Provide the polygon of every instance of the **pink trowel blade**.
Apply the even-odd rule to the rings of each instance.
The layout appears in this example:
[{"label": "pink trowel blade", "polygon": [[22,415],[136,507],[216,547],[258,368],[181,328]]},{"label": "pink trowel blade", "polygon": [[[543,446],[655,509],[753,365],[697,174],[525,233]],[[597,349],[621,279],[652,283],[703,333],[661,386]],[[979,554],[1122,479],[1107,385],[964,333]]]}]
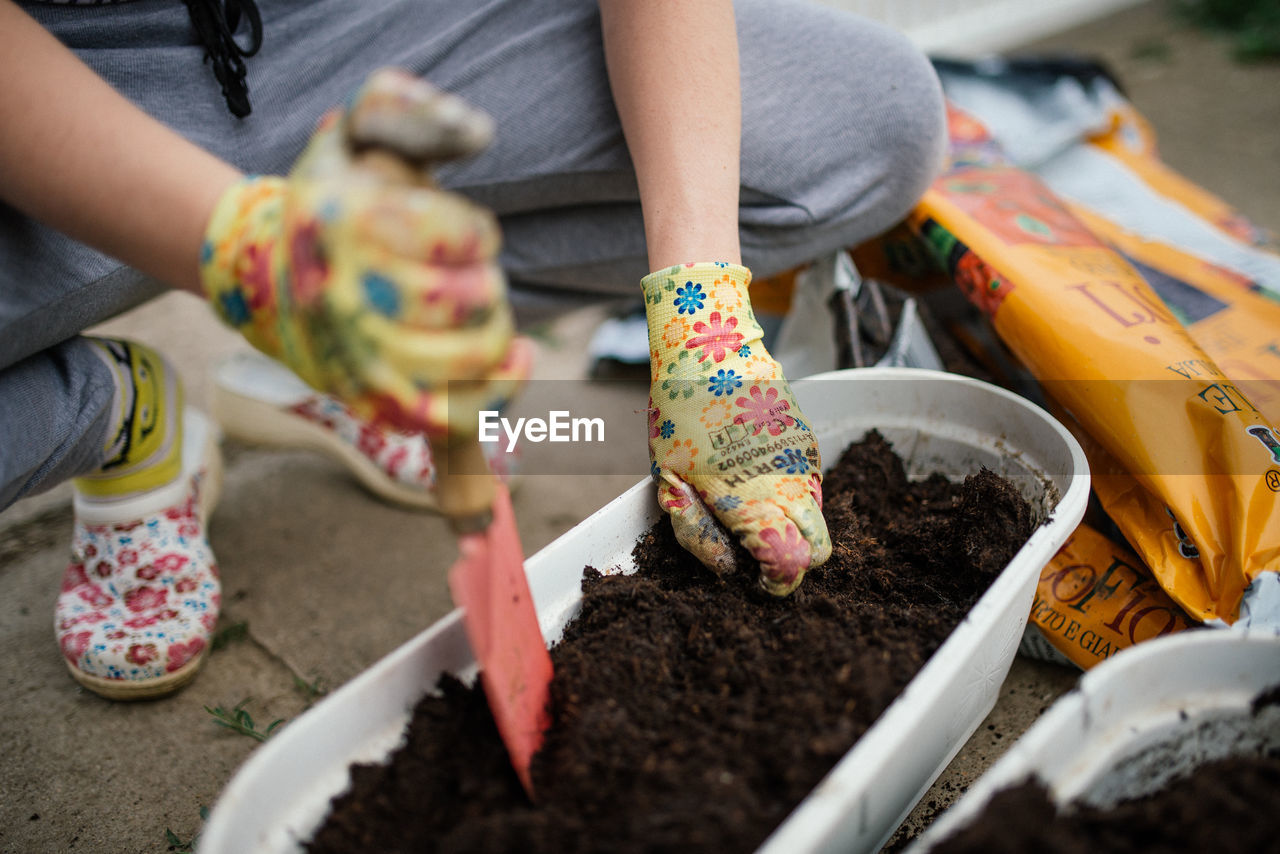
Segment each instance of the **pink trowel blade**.
[{"label": "pink trowel blade", "polygon": [[498,484],[492,508],[493,521],[484,532],[459,537],[460,557],[449,573],[449,585],[455,605],[462,608],[467,637],[481,669],[481,680],[492,712],[514,768],[530,799],[534,798],[529,766],[549,723],[549,701],[552,664],[539,624],[523,565],[523,556],[508,491]]}]

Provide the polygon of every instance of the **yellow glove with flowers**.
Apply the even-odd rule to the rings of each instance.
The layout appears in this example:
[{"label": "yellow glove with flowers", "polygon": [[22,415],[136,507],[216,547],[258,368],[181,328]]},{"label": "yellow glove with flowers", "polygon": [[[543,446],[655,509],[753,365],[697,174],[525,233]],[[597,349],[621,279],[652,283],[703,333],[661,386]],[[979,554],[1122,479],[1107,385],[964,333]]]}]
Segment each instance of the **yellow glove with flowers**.
[{"label": "yellow glove with flowers", "polygon": [[327,115],[288,177],[249,176],[229,189],[217,204],[206,231],[201,261],[202,280],[213,309],[258,349],[284,363],[314,388],[340,398],[361,415],[396,428],[433,434],[476,432],[476,411],[502,406],[528,372],[530,350],[514,336],[505,280],[496,260],[501,238],[493,214],[434,185],[428,169],[435,162],[483,150],[493,135],[489,118],[404,72],[389,70],[373,74],[346,110]]},{"label": "yellow glove with flowers", "polygon": [[821,509],[821,463],[816,438],[797,405],[778,363],[767,353],[747,296],[751,272],[739,265],[716,262],[682,265],[651,273],[642,280],[651,352],[650,455],[653,476],[658,480],[660,505],[669,513],[677,539],[705,565],[720,574],[734,567],[733,544],[726,529],[760,562],[760,582],[771,594],[786,595],[797,587],[808,569],[823,564],[831,554],[831,543]]}]

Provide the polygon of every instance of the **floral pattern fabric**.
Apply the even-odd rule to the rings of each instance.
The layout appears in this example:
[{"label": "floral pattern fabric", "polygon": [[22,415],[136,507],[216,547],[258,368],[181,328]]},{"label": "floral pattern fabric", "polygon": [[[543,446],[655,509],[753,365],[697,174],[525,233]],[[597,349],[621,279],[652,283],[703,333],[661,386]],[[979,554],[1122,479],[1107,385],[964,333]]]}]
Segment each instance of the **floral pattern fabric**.
[{"label": "floral pattern fabric", "polygon": [[[496,261],[500,240],[495,217],[461,197],[437,189],[421,163],[459,154],[457,138],[438,131],[444,121],[458,121],[459,103],[406,74],[387,70],[373,75],[347,111],[328,115],[288,177],[250,177],[234,185],[217,203],[206,232],[201,261],[202,282],[214,310],[259,350],[285,363],[312,387],[340,398],[364,417],[405,430],[475,434],[478,410],[499,408],[527,373],[530,350],[513,336],[513,322],[503,274]],[[383,129],[388,142],[359,154],[351,136],[356,125]],[[441,139],[439,150],[390,153],[401,140]]]},{"label": "floral pattern fabric", "polygon": [[72,543],[72,560],[65,573],[55,609],[55,627],[60,650],[70,665],[86,675],[101,679],[139,682],[166,677],[194,661],[204,652],[217,622],[221,598],[218,571],[198,510],[202,471],[194,477],[186,499],[179,504],[142,519],[112,524],[85,524],[77,520]]},{"label": "floral pattern fabric", "polygon": [[[289,412],[331,433],[343,443],[357,450],[391,480],[417,489],[428,490],[434,487],[435,469],[430,446],[424,434],[406,432],[385,428],[361,418],[349,407],[328,395],[311,395],[287,408]],[[510,451],[498,443],[483,443],[482,447],[492,473],[507,482],[517,473],[521,452],[519,444]]]},{"label": "floral pattern fabric", "polygon": [[428,444],[420,434],[409,434],[382,429],[360,418],[349,408],[332,398],[324,395],[313,395],[288,408],[291,413],[331,432],[343,442],[357,450],[393,481],[426,489],[434,482],[434,468]]},{"label": "floral pattern fabric", "polygon": [[788,594],[800,583],[806,570],[827,561],[832,546],[821,511],[821,461],[816,439],[800,410],[777,362],[767,353],[748,299],[749,270],[727,263],[701,263],[673,267],[650,274],[642,280],[650,338],[651,392],[649,408],[649,446],[652,473],[659,482],[659,502],[670,515],[678,539],[706,565],[720,572],[732,566],[732,543],[724,534],[726,527],[761,563],[761,585],[776,595]]}]

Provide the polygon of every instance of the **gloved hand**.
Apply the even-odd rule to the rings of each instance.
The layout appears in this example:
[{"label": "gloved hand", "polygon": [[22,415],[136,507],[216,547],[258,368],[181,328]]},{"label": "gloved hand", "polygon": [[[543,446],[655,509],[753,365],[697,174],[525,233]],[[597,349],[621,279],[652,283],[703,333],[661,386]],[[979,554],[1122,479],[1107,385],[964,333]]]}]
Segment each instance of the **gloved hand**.
[{"label": "gloved hand", "polygon": [[286,364],[312,387],[340,398],[363,416],[406,431],[475,433],[479,408],[500,408],[528,372],[530,349],[513,336],[513,322],[503,274],[496,261],[500,240],[496,219],[487,211],[434,185],[427,169],[435,161],[480,151],[492,136],[491,121],[456,99],[402,72],[388,70],[373,74],[346,110],[328,114],[287,178],[253,176],[233,185],[218,202],[206,231],[201,261],[202,280],[213,309],[260,351]]},{"label": "gloved hand", "polygon": [[821,463],[816,438],[800,412],[778,363],[766,351],[747,296],[751,272],[742,266],[720,263],[697,263],[656,271],[643,279],[651,355],[650,442],[651,469],[659,482],[659,502],[670,515],[677,540],[715,572],[733,569],[733,548],[726,527],[761,564],[761,585],[774,595],[786,595],[796,588],[809,568],[823,564],[831,554],[831,543],[821,509]]}]

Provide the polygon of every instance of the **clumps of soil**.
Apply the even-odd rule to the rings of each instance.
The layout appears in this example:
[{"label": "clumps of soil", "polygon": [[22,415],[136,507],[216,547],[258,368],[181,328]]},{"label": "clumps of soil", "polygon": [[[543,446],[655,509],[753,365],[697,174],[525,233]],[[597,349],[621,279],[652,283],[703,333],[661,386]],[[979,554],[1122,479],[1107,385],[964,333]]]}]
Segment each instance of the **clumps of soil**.
[{"label": "clumps of soil", "polygon": [[755,569],[717,578],[679,547],[664,519],[635,546],[636,574],[608,575],[586,568],[581,612],[553,650],[552,725],[532,768],[538,803],[530,806],[507,760],[479,685],[467,687],[445,676],[438,696],[427,696],[415,708],[405,744],[383,765],[353,765],[351,790],[335,799],[326,823],[307,846],[309,852],[728,852],[753,850],[863,734],[955,627],[1032,532],[1032,511],[1013,486],[986,469],[956,485],[939,475],[912,484],[884,438],[874,432],[847,449],[824,482],[825,513],[834,543],[832,558],[786,599],[773,598],[758,587]]},{"label": "clumps of soil", "polygon": [[1273,706],[1280,706],[1280,684],[1259,693],[1253,700],[1251,704],[1251,713],[1256,716],[1261,713],[1266,709]]},{"label": "clumps of soil", "polygon": [[975,821],[930,849],[930,854],[1016,854],[1033,851],[1049,854],[1128,854],[1139,851],[1166,854],[1213,851],[1217,854],[1256,854],[1280,851],[1275,814],[1280,807],[1280,756],[1234,758],[1205,763],[1191,775],[1171,783],[1151,795],[1104,808],[1080,805],[1059,812],[1042,783],[1034,780],[996,793]]}]

